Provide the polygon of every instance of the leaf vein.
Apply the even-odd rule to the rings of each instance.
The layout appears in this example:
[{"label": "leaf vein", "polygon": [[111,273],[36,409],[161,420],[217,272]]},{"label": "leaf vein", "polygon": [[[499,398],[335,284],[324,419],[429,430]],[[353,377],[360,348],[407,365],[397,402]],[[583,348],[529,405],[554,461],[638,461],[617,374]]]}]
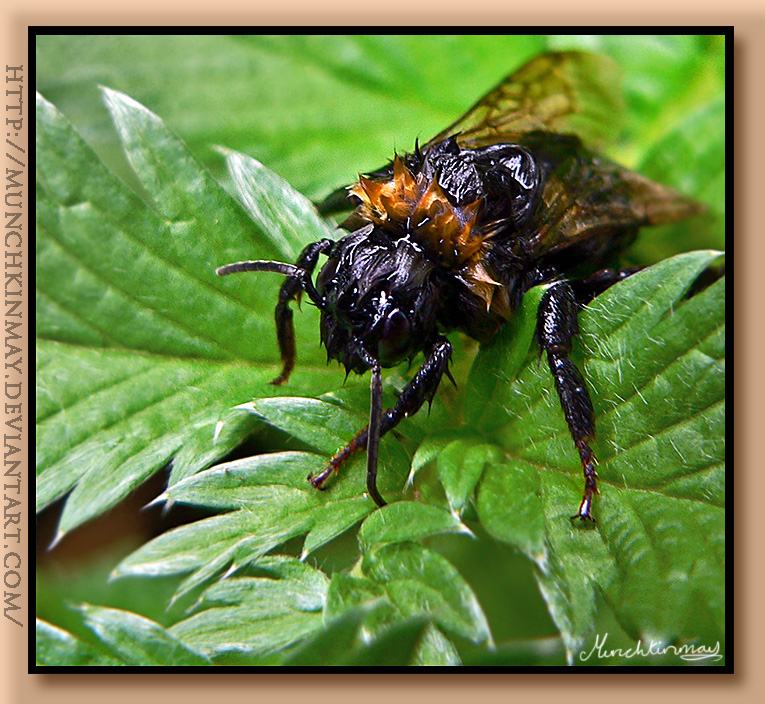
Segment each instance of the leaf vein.
[{"label": "leaf vein", "polygon": [[[131,293],[127,289],[117,286],[115,282],[106,277],[96,269],[86,263],[82,258],[51,231],[46,229],[48,236],[55,242],[86,271],[96,279],[105,284],[107,289],[110,288],[119,293],[139,308],[153,313],[170,325],[184,332],[193,340],[200,341],[213,346],[226,353],[226,357],[247,361],[235,351],[230,349],[223,345],[216,339],[207,335],[204,335],[185,324],[173,319],[167,313],[152,307]],[[138,243],[143,246],[144,250],[153,254],[143,243]]]},{"label": "leaf vein", "polygon": [[[118,418],[99,429],[71,446],[67,450],[67,456],[74,450],[88,443],[94,442],[101,436],[117,427],[121,424],[126,424],[132,421],[137,417],[154,407],[167,402],[181,394],[187,393],[188,388],[174,390],[172,394],[163,397],[159,399],[153,400],[145,405],[135,409],[129,415]],[[153,442],[164,437],[167,433],[161,435],[148,438],[142,448],[143,450]],[[201,377],[206,376],[208,380],[212,378],[223,370],[214,370]],[[66,456],[54,464],[44,469],[51,470],[58,464],[67,460]],[[130,457],[134,457],[139,450],[134,451],[136,452],[131,451]],[[199,380],[200,376],[197,376],[193,381],[195,382]],[[125,462],[121,462],[117,469],[121,466]],[[92,471],[87,469],[86,473]],[[198,416],[201,411],[197,411]],[[189,420],[197,416],[192,416]],[[134,440],[139,438],[133,437]]]},{"label": "leaf vein", "polygon": [[57,416],[75,409],[78,405],[87,401],[94,396],[115,388],[123,384],[127,381],[135,380],[156,370],[156,366],[141,370],[130,370],[125,375],[115,379],[107,379],[104,384],[90,389],[85,395],[73,398],[71,403],[66,406],[60,406],[58,410],[54,411],[46,416],[38,419],[37,425],[41,426],[51,421]]},{"label": "leaf vein", "polygon": [[[36,293],[46,297],[51,301],[73,317],[80,321],[84,325],[90,328],[111,342],[115,348],[125,350],[129,349],[117,339],[109,335],[107,332],[84,317],[72,307],[66,303],[57,299],[47,291],[40,288],[36,283],[35,287]],[[39,339],[61,342],[55,338],[46,337],[42,337]],[[87,349],[93,349],[93,345],[88,345]]]}]

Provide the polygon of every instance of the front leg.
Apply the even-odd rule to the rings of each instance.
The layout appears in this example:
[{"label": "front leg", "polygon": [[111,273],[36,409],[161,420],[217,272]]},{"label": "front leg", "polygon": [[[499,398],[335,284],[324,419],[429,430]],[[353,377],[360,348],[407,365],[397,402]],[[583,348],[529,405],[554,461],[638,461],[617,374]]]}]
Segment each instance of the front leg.
[{"label": "front leg", "polygon": [[598,491],[597,486],[596,459],[589,445],[595,434],[594,412],[591,401],[583,376],[569,357],[573,335],[578,334],[577,303],[573,288],[566,280],[552,284],[543,296],[538,310],[537,327],[537,336],[541,351],[546,352],[549,366],[554,379],[559,398],[571,435],[580,455],[585,481],[584,493],[578,512],[571,518],[593,521],[592,508],[593,497]]},{"label": "front leg", "polygon": [[[281,373],[269,383],[276,385],[281,385],[285,384],[294,368],[297,355],[296,350],[293,317],[293,312],[289,305],[292,300],[298,299],[305,287],[304,282],[298,277],[292,276],[285,280],[280,289],[278,301],[275,311],[275,320],[280,354],[283,365]],[[320,254],[325,253],[333,246],[334,242],[328,238],[308,245],[301,253],[296,263],[297,267],[306,271],[308,275],[312,274]]]},{"label": "front leg", "polygon": [[[446,337],[439,335],[429,349],[426,361],[404,389],[394,407],[386,411],[381,416],[379,434],[380,438],[399,423],[405,417],[413,415],[418,411],[426,400],[431,401],[444,374],[449,375],[448,366],[452,352],[452,346]],[[356,451],[367,447],[370,427],[366,426],[343,448],[334,455],[325,469],[317,475],[307,477],[311,484],[319,489],[331,474],[337,470]],[[367,471],[370,494],[379,507],[385,505],[376,488],[376,455],[373,462],[368,464]],[[373,390],[373,404],[375,403]]]}]

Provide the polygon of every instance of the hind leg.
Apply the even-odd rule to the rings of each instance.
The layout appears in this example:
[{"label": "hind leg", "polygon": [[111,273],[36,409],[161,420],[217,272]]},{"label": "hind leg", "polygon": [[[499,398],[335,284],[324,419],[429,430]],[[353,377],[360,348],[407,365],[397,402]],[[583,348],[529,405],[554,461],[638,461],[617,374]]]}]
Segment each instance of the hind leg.
[{"label": "hind leg", "polygon": [[578,512],[571,518],[593,521],[592,506],[594,496],[598,491],[597,486],[596,459],[588,443],[594,438],[595,430],[593,407],[583,376],[569,357],[573,336],[579,333],[577,316],[578,308],[573,288],[569,282],[562,281],[552,285],[544,295],[538,309],[537,336],[541,351],[546,352],[548,364],[554,379],[557,393],[574,443],[578,449],[583,469],[585,484],[582,500]]}]

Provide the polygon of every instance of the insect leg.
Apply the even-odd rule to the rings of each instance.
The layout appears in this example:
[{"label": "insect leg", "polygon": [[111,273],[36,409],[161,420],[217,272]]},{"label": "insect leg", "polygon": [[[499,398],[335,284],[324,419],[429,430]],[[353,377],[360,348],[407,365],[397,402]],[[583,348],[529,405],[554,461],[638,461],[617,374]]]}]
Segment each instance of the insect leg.
[{"label": "insect leg", "polygon": [[[281,385],[286,383],[295,365],[296,355],[296,349],[293,318],[293,312],[289,305],[290,300],[297,299],[304,288],[304,284],[298,279],[290,276],[281,286],[277,305],[275,311],[275,320],[280,354],[283,365],[280,375],[270,382],[274,385]],[[334,244],[332,240],[325,239],[311,244],[302,251],[295,265],[307,272],[309,281],[321,253],[326,253]]]},{"label": "insect leg", "polygon": [[334,243],[331,239],[324,239],[304,247],[295,266],[279,262],[260,260],[239,262],[220,267],[215,271],[220,276],[249,271],[268,271],[282,274],[288,277],[281,287],[275,313],[277,336],[283,367],[281,374],[270,383],[280,385],[286,383],[295,365],[296,351],[292,310],[288,305],[291,300],[298,298],[304,290],[313,302],[321,309],[324,303],[323,299],[314,287],[311,276],[321,253],[326,253]]},{"label": "insect leg", "polygon": [[[415,414],[426,400],[431,401],[444,374],[448,372],[448,366],[453,347],[445,336],[438,336],[430,348],[425,362],[402,392],[395,406],[382,414],[380,425],[380,437],[396,426],[403,418]],[[329,476],[335,471],[355,452],[368,446],[369,425],[358,432],[347,445],[333,456],[326,468],[316,475],[309,478],[310,484],[319,489]],[[370,487],[370,495],[380,507],[385,504],[375,487],[373,491]],[[376,475],[376,456],[374,471],[370,468],[368,455],[368,489],[370,482],[374,484]]]},{"label": "insect leg", "polygon": [[584,279],[572,282],[571,283],[577,302],[584,304],[588,303],[598,295],[615,284],[636,273],[644,268],[643,266],[634,266],[618,269],[603,269],[596,272]]},{"label": "insect leg", "polygon": [[580,455],[585,481],[583,497],[578,512],[571,518],[594,521],[591,510],[593,498],[598,491],[597,486],[596,459],[588,443],[594,437],[595,431],[593,407],[585,382],[580,372],[568,356],[573,336],[578,333],[577,304],[572,286],[566,281],[555,283],[544,295],[538,309],[537,336],[541,351],[546,351],[549,367],[554,379],[559,398],[571,435]]},{"label": "insect leg", "polygon": [[371,382],[371,398],[370,421],[368,427],[367,452],[367,488],[370,495],[378,506],[384,506],[385,502],[380,495],[376,485],[378,453],[381,430],[382,400],[382,380],[380,366],[378,362],[373,368]]}]

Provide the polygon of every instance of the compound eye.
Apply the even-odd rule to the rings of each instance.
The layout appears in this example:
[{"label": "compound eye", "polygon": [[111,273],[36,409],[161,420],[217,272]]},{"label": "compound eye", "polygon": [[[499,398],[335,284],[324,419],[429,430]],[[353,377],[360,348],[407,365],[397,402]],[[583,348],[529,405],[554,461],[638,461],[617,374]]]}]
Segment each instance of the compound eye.
[{"label": "compound eye", "polygon": [[406,350],[409,345],[410,337],[410,325],[406,316],[399,309],[395,309],[388,314],[383,327],[382,336],[379,344],[381,356],[388,358],[394,358]]}]

